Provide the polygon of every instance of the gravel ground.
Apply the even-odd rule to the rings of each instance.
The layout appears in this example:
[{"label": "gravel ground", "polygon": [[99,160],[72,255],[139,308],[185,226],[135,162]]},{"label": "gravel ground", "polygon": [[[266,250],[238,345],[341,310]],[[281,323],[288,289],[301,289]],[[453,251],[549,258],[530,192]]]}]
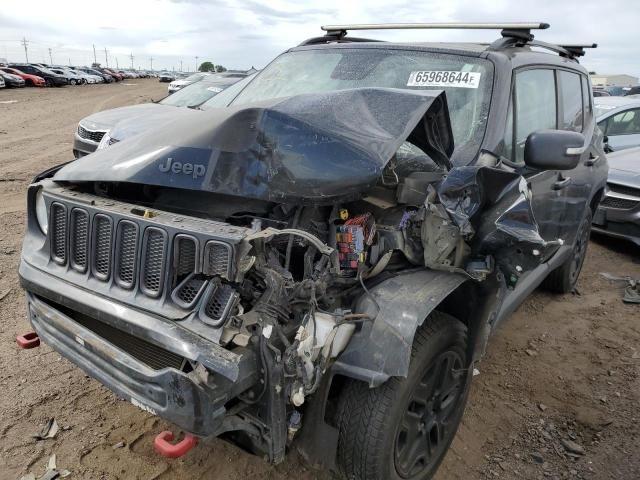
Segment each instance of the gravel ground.
[{"label": "gravel ground", "polygon": [[[493,337],[473,385],[470,400],[460,431],[436,479],[440,480],[497,478],[510,479],[640,479],[640,307],[622,304],[622,286],[601,277],[600,272],[640,277],[640,252],[632,245],[596,237],[591,243],[577,294],[560,296],[537,291]],[[25,188],[34,174],[71,158],[72,137],[77,121],[95,111],[162,98],[167,86],[154,80],[129,80],[126,84],[0,91],[0,383],[0,479],[17,479],[29,472],[41,475],[51,454],[56,453],[58,468],[70,470],[72,479],[223,479],[227,480],[270,479],[330,479],[328,475],[309,468],[294,454],[276,468],[219,440],[200,445],[181,460],[170,461],[155,455],[152,445],[154,436],[169,425],[121,400],[46,346],[23,352],[14,343],[15,336],[28,330],[24,298],[18,283],[17,270],[24,227]],[[36,441],[30,436],[39,431],[51,416],[63,427],[55,439]]]}]

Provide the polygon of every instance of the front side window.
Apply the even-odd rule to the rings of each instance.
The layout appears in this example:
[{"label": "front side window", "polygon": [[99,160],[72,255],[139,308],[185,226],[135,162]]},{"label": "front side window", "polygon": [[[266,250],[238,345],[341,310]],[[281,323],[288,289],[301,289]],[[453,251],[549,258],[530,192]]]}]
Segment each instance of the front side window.
[{"label": "front side window", "polygon": [[607,120],[605,135],[611,135],[640,134],[640,109],[632,109],[616,114]]},{"label": "front side window", "polygon": [[524,148],[527,137],[536,130],[557,129],[556,91],[554,70],[548,69],[531,69],[516,73],[514,106],[515,114],[515,141],[513,145],[510,158],[517,163],[524,163]]},{"label": "front side window", "polygon": [[582,87],[580,77],[578,74],[566,71],[560,70],[558,72],[559,86],[561,94],[562,104],[562,115],[560,129],[581,132],[583,128],[584,117]]},{"label": "front side window", "polygon": [[446,92],[455,145],[455,150],[452,156],[452,163],[467,163],[475,156],[483,139],[490,102],[493,72],[490,62],[479,58],[423,51],[380,48],[350,48],[300,50],[286,53],[277,58],[268,66],[233,100],[232,105],[241,105],[254,102],[303,94],[326,92],[344,89],[369,87],[396,88],[408,90],[442,90]]}]

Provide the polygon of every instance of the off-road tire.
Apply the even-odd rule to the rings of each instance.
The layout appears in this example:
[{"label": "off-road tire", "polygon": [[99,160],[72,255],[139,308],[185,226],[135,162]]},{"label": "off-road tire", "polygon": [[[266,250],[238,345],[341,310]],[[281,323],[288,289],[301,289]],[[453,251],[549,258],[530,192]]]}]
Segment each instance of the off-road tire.
[{"label": "off-road tire", "polygon": [[588,207],[585,215],[578,228],[576,239],[571,256],[559,267],[551,272],[543,282],[542,287],[547,290],[557,293],[570,293],[574,290],[585,259],[591,230],[592,212]]},{"label": "off-road tire", "polygon": [[[464,410],[470,382],[466,382],[466,364],[467,330],[464,324],[452,316],[436,311],[429,316],[415,334],[408,376],[404,378],[393,377],[380,387],[371,389],[365,382],[348,381],[340,394],[337,416],[337,423],[339,431],[338,452],[339,472],[343,478],[351,480],[428,480],[432,477],[443,459],[454,437]],[[448,418],[446,433],[438,444],[437,450],[418,474],[401,475],[398,456],[401,435],[405,433],[401,423],[405,421],[415,402],[415,397],[424,387],[428,372],[438,370],[441,361],[450,357],[455,359],[456,375],[461,380],[454,396],[448,394],[440,405],[450,405],[452,414]],[[420,423],[423,428],[418,427],[418,435],[428,436],[432,433]],[[427,401],[422,411],[426,412],[438,402]],[[430,399],[436,398],[436,389]]]}]

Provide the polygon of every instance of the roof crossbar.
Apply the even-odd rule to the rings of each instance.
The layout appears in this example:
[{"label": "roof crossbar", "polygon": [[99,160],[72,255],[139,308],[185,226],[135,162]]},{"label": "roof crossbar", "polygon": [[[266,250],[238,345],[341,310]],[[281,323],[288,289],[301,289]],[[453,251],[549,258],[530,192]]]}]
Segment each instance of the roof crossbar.
[{"label": "roof crossbar", "polygon": [[379,24],[355,24],[333,25],[325,25],[320,28],[327,32],[339,32],[351,30],[385,30],[408,29],[484,29],[523,30],[548,29],[550,24],[539,22],[514,22],[512,23],[401,23]]},{"label": "roof crossbar", "polygon": [[331,37],[332,40],[343,40],[349,30],[398,30],[421,29],[489,29],[491,30],[500,29],[503,37],[516,39],[523,42],[527,42],[533,40],[534,36],[531,34],[531,30],[543,30],[549,28],[550,24],[541,22],[514,22],[510,23],[400,23],[378,24],[355,24],[327,25],[321,26],[321,29],[327,32],[325,37]]}]

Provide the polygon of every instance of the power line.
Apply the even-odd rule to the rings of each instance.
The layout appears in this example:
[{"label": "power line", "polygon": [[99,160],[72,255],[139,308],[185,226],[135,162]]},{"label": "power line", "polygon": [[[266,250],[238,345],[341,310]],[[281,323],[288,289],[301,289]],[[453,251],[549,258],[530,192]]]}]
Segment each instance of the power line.
[{"label": "power line", "polygon": [[28,56],[28,42],[26,38],[24,36],[22,42],[23,47],[24,45],[25,57],[26,63],[29,63]]}]

